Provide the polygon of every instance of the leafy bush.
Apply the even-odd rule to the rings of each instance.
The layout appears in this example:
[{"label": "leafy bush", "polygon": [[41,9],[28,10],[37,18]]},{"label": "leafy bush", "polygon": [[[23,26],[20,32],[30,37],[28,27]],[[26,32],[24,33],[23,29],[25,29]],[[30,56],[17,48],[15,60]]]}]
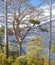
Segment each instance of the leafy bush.
[{"label": "leafy bush", "polygon": [[26,55],[32,57],[42,57],[43,53],[42,52],[44,47],[42,38],[40,36],[36,36],[29,42],[28,43],[26,49]]},{"label": "leafy bush", "polygon": [[[0,65],[48,65],[47,60],[46,62],[44,58],[37,58],[31,57],[21,56],[16,58],[10,57],[7,59],[6,60],[6,55],[2,52],[0,50]],[[54,61],[53,63],[52,61],[51,65],[55,65]]]},{"label": "leafy bush", "polygon": [[45,60],[43,58],[39,59],[41,58],[37,58],[29,57],[21,56],[19,57],[18,57],[14,63],[11,65],[44,65]]},{"label": "leafy bush", "polygon": [[15,60],[11,57],[10,56],[7,60],[6,57],[6,56],[1,50],[0,52],[0,65],[12,65],[12,64],[14,61]]},{"label": "leafy bush", "polygon": [[7,62],[6,57],[6,55],[0,51],[0,65],[7,65],[6,62]]},{"label": "leafy bush", "polygon": [[18,57],[12,65],[27,65],[27,60],[25,56],[22,56]]},{"label": "leafy bush", "polygon": [[53,44],[52,45],[52,49],[51,47],[52,52],[54,52],[55,54],[55,40]]},{"label": "leafy bush", "polygon": [[43,58],[39,59],[41,58],[37,58],[29,57],[27,63],[27,65],[44,65],[45,60]]},{"label": "leafy bush", "polygon": [[12,62],[13,64],[16,59],[12,57],[9,57],[7,60],[7,65],[12,65]]}]

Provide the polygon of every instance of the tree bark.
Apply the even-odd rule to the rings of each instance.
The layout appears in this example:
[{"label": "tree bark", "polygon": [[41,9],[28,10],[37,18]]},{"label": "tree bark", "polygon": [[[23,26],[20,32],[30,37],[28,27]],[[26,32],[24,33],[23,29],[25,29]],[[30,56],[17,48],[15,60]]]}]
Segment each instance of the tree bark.
[{"label": "tree bark", "polygon": [[18,57],[22,55],[22,44],[19,45],[18,43],[18,56],[17,54]]},{"label": "tree bark", "polygon": [[9,56],[8,50],[9,52],[8,45],[8,29],[6,28],[8,28],[7,24],[8,20],[7,15],[8,11],[7,13],[7,0],[5,1],[6,5],[6,10],[5,14],[6,12],[5,18],[6,16],[5,21],[5,52],[7,60]]},{"label": "tree bark", "polygon": [[19,45],[19,56],[23,55],[22,54],[22,45]]},{"label": "tree bark", "polygon": [[50,59],[51,55],[51,47],[52,39],[51,41],[52,37],[52,0],[50,0],[50,27],[49,38],[49,53],[48,51],[49,55],[48,53],[49,56],[48,61],[48,65],[52,65],[50,64],[51,60],[51,57]]}]

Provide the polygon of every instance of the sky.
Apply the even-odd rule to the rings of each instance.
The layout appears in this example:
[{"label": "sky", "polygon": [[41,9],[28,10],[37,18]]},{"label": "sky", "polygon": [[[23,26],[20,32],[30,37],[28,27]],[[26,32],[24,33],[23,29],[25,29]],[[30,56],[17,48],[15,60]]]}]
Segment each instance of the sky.
[{"label": "sky", "polygon": [[[31,4],[34,4],[32,5],[36,6],[40,5],[41,2],[43,2],[42,6],[43,4],[46,5],[47,3],[47,1],[45,0],[41,1],[43,0],[30,0]],[[55,0],[53,0],[52,3],[55,4]],[[49,0],[48,1],[49,3]]]},{"label": "sky", "polygon": [[33,6],[38,6],[40,4],[40,0],[30,0],[31,4],[35,5]]},{"label": "sky", "polygon": [[[40,1],[42,0],[30,0],[30,3],[34,5],[34,6],[38,6],[41,2]],[[46,16],[50,14],[49,13],[48,10],[45,10],[45,14]],[[55,15],[55,8],[53,8],[53,15]],[[46,7],[47,9],[48,5],[44,5],[46,6],[42,6],[42,8],[45,8]],[[55,6],[55,2],[53,5]],[[1,4],[0,3],[0,5],[1,5]],[[43,4],[42,3],[42,5],[43,5]],[[1,13],[0,12],[0,14],[1,14]]]}]

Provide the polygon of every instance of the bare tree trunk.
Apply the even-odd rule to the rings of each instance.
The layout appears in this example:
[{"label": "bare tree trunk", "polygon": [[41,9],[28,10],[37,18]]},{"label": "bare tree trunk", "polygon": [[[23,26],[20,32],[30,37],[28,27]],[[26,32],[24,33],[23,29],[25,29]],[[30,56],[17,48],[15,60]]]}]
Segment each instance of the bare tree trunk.
[{"label": "bare tree trunk", "polygon": [[19,45],[18,43],[18,55],[16,56],[21,56],[22,54],[22,44]]},{"label": "bare tree trunk", "polygon": [[8,52],[8,35],[7,24],[7,0],[5,1],[6,3],[6,16],[5,27],[5,49],[6,57],[7,59],[9,55]]},{"label": "bare tree trunk", "polygon": [[19,45],[19,56],[23,55],[22,54],[22,45]]},{"label": "bare tree trunk", "polygon": [[51,31],[52,25],[52,0],[50,0],[50,28],[49,39],[49,54],[48,65],[52,65],[50,64],[51,60],[50,58],[51,56],[51,41],[52,29]]}]

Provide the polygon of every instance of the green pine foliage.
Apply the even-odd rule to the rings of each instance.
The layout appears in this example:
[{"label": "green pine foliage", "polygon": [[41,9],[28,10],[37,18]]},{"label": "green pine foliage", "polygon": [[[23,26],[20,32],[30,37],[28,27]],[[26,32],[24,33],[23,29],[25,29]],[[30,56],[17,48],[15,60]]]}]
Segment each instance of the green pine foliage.
[{"label": "green pine foliage", "polygon": [[38,20],[30,19],[29,22],[33,24],[40,24],[40,21]]}]

